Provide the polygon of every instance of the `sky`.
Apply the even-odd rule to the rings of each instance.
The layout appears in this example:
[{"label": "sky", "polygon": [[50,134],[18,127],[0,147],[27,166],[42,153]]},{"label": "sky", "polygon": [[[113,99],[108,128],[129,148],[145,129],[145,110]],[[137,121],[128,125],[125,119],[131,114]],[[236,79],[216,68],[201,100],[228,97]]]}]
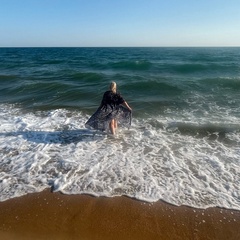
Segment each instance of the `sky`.
[{"label": "sky", "polygon": [[213,46],[240,46],[240,0],[0,0],[0,47],[172,47]]}]

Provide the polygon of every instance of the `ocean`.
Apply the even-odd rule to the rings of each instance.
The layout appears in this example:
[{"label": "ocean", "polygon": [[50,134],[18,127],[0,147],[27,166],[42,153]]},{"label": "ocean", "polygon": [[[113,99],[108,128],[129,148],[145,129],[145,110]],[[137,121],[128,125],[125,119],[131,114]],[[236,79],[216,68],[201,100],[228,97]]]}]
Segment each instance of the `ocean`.
[{"label": "ocean", "polygon": [[[0,201],[43,190],[47,188],[67,194],[88,194],[96,196],[126,196],[151,203],[161,200],[177,206],[182,205],[199,208],[218,207],[240,210],[240,48],[0,48]],[[111,81],[117,82],[119,92],[132,108],[132,124],[129,129],[119,128],[116,136],[85,128],[85,123],[98,107]]]}]

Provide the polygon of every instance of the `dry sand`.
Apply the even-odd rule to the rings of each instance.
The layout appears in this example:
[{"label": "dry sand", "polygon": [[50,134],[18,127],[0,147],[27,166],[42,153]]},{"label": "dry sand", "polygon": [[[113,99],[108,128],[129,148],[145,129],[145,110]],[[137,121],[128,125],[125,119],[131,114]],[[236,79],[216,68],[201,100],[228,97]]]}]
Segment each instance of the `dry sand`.
[{"label": "dry sand", "polygon": [[224,240],[236,240],[240,239],[240,211],[229,210],[218,208],[209,208],[205,210],[192,208],[184,206],[178,207],[165,203],[161,201],[151,204],[124,197],[104,198],[106,197],[94,197],[86,195],[66,195],[59,193],[53,193],[48,189],[40,193],[29,194],[25,196],[8,200],[0,203],[0,240],[16,240],[41,239],[52,240],[56,239],[60,240],[65,239],[92,240],[99,239],[103,240],[113,239],[130,240],[141,239],[152,240],[156,239],[173,240],[205,240],[209,239]]}]

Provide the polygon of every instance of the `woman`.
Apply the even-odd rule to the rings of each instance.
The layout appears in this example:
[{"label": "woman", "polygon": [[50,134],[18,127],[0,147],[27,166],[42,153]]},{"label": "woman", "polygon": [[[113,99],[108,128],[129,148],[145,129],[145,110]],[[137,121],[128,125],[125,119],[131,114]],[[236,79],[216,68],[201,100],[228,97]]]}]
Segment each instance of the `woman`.
[{"label": "woman", "polygon": [[116,132],[118,125],[118,121],[121,125],[126,126],[130,127],[131,123],[131,112],[132,110],[126,101],[121,97],[119,93],[117,93],[117,86],[115,82],[110,83],[110,89],[104,93],[100,107],[97,110],[90,118],[86,123],[86,127],[91,127],[98,130],[105,131],[109,128],[113,136]]}]

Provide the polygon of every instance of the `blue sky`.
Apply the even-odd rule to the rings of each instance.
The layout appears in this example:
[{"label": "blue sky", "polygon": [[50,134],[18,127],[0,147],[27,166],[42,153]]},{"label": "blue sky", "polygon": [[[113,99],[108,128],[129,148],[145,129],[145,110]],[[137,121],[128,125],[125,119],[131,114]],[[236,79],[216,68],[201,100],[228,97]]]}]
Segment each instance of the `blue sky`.
[{"label": "blue sky", "polygon": [[240,46],[240,0],[0,0],[0,47],[47,47],[56,46],[63,47],[120,46],[124,47],[127,46]]}]

